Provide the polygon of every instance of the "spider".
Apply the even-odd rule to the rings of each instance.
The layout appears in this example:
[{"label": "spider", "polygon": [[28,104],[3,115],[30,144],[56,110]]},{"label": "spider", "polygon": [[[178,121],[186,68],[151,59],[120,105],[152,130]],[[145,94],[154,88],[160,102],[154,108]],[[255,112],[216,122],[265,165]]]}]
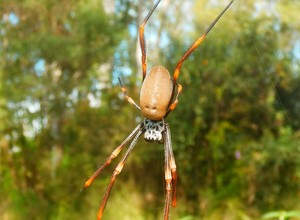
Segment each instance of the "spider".
[{"label": "spider", "polygon": [[127,90],[119,77],[119,82],[125,99],[139,109],[145,118],[125,139],[110,155],[105,162],[85,183],[83,189],[89,187],[96,177],[101,173],[103,169],[109,165],[114,158],[118,156],[122,149],[131,141],[129,146],[123,157],[115,169],[112,175],[97,214],[97,219],[101,220],[108,198],[117,176],[122,170],[130,153],[136,144],[140,136],[143,134],[146,141],[164,143],[165,159],[164,167],[166,192],[164,210],[164,220],[169,220],[170,202],[174,208],[176,205],[176,192],[177,178],[176,165],[173,153],[171,139],[171,134],[169,126],[165,118],[176,108],[178,101],[178,97],[182,90],[182,86],[176,82],[183,63],[189,56],[202,42],[210,31],[235,0],[231,0],[223,10],[213,21],[206,30],[204,34],[196,40],[192,46],[186,51],[177,64],[172,79],[170,74],[166,68],[162,66],[155,66],[146,74],[147,70],[146,53],[146,43],[144,35],[144,29],[148,20],[159,4],[161,0],[158,0],[154,5],[143,21],[139,28],[139,34],[140,46],[142,54],[141,58],[143,82],[140,91],[140,106],[127,94]]}]

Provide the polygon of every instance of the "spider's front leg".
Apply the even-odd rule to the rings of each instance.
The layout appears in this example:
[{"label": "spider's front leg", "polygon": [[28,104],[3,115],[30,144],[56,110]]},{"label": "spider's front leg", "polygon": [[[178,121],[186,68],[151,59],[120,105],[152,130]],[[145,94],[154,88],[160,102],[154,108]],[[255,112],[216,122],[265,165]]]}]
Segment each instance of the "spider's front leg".
[{"label": "spider's front leg", "polygon": [[108,186],[106,190],[100,206],[98,212],[97,216],[97,220],[101,220],[102,218],[103,212],[105,208],[109,195],[113,186],[115,182],[115,180],[118,174],[120,174],[124,166],[129,155],[136,144],[138,140],[142,133],[144,133],[142,126],[140,129],[134,137],[131,143],[120,162],[119,162],[112,175]]},{"label": "spider's front leg", "polygon": [[172,194],[172,206],[175,207],[176,205],[176,190],[177,180],[176,165],[173,153],[171,139],[171,135],[169,127],[167,123],[165,123],[165,130],[164,134],[165,136],[164,140],[165,154],[165,172],[166,192],[165,204],[164,213],[164,220],[168,220],[169,218],[169,211],[171,196],[171,192]]},{"label": "spider's front leg", "polygon": [[136,136],[137,133],[143,129],[143,123],[140,123],[130,134],[110,155],[106,160],[104,164],[96,170],[92,176],[85,182],[84,186],[81,191],[82,191],[90,186],[97,176],[102,172],[104,168],[108,166],[114,158],[118,156],[118,155],[124,147],[132,138]]}]

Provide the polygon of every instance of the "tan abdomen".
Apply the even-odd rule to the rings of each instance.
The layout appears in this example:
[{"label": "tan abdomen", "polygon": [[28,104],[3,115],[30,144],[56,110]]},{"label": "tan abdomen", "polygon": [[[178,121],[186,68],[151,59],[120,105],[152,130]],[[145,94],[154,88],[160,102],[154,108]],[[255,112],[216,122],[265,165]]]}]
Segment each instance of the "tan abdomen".
[{"label": "tan abdomen", "polygon": [[151,120],[161,120],[167,113],[171,98],[172,98],[173,82],[169,73],[167,69],[162,66],[154,66],[146,76],[143,82],[140,92],[140,105],[143,116]]}]

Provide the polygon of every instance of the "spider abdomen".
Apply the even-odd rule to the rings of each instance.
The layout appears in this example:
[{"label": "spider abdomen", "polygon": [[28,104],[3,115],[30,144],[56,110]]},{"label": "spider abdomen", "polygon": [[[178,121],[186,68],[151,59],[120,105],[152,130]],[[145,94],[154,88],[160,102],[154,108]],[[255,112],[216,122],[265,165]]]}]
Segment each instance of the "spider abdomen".
[{"label": "spider abdomen", "polygon": [[151,120],[160,120],[164,118],[168,111],[169,105],[172,98],[173,86],[173,82],[170,75],[168,71],[165,67],[161,66],[154,66],[146,76],[143,82],[140,92],[140,105],[143,116]]}]

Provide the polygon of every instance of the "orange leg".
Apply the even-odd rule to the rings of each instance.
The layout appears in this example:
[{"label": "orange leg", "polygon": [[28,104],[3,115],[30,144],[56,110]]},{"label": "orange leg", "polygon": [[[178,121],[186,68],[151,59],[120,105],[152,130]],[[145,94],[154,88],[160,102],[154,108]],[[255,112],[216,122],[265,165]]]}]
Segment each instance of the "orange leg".
[{"label": "orange leg", "polygon": [[178,99],[180,92],[181,94],[182,89],[182,85],[177,83],[176,84],[177,88],[177,92],[174,102],[170,104],[169,108],[168,113],[176,108],[176,107],[178,103]]},{"label": "orange leg", "polygon": [[169,160],[170,160],[168,149],[165,145],[165,172],[166,194],[165,201],[164,216],[164,220],[168,220],[169,218],[169,210],[171,197],[172,185],[172,178],[170,166]]},{"label": "orange leg", "polygon": [[115,170],[112,175],[108,186],[106,190],[100,206],[98,212],[97,216],[97,220],[101,220],[102,218],[103,212],[105,208],[109,195],[113,186],[115,182],[115,180],[118,174],[120,174],[124,166],[129,155],[136,144],[139,138],[143,132],[144,132],[142,128],[140,128],[135,136],[125,154],[122,159],[118,164]]},{"label": "orange leg", "polygon": [[131,104],[132,104],[137,108],[140,110],[140,108],[133,99],[129,96],[128,96],[126,87],[124,86],[120,77],[118,77],[119,83],[121,87],[121,88],[126,100]]},{"label": "orange leg", "polygon": [[142,130],[143,126],[143,123],[140,123],[132,132],[120,145],[116,148],[106,160],[104,164],[99,168],[97,170],[85,183],[83,188],[82,191],[88,187],[90,186],[97,176],[101,173],[104,168],[108,166],[115,157],[120,153],[123,148],[138,132]]},{"label": "orange leg", "polygon": [[173,188],[172,193],[172,207],[176,207],[177,203],[177,190],[176,192],[177,186],[177,176],[176,167],[175,169],[171,169],[172,175],[172,183],[173,187],[172,190]]},{"label": "orange leg", "polygon": [[165,172],[166,192],[165,204],[164,213],[164,220],[168,220],[169,218],[169,213],[171,197],[172,197],[172,206],[175,207],[176,205],[176,189],[177,181],[176,166],[172,149],[171,142],[171,136],[168,124],[166,122],[165,124],[166,128],[165,139]]},{"label": "orange leg", "polygon": [[164,220],[169,220],[169,214],[170,210],[169,212],[170,207],[171,191],[171,180],[166,180],[166,188],[167,188],[165,201],[164,216]]},{"label": "orange leg", "polygon": [[181,58],[178,63],[174,72],[174,77],[173,75],[174,83],[178,82],[177,81],[177,79],[180,73],[181,68],[184,61],[188,58],[190,54],[194,52],[194,51],[202,42],[210,31],[222,16],[231,5],[234,1],[235,0],[231,0],[229,3],[223,10],[214,20],[209,26],[206,30],[204,34],[195,41],[193,45],[189,48]]},{"label": "orange leg", "polygon": [[177,174],[176,170],[177,170],[174,156],[172,147],[171,138],[171,133],[169,127],[169,126],[166,122],[166,141],[165,139],[167,150],[168,148],[169,161],[169,165],[171,170],[172,182],[172,206],[175,207],[176,205],[176,197],[177,179]]},{"label": "orange leg", "polygon": [[139,32],[140,46],[142,54],[141,61],[142,59],[142,65],[143,81],[146,75],[147,68],[146,55],[146,42],[144,34],[144,29],[147,22],[150,17],[160,2],[162,0],[158,0],[155,4],[142,23],[139,28]]}]

